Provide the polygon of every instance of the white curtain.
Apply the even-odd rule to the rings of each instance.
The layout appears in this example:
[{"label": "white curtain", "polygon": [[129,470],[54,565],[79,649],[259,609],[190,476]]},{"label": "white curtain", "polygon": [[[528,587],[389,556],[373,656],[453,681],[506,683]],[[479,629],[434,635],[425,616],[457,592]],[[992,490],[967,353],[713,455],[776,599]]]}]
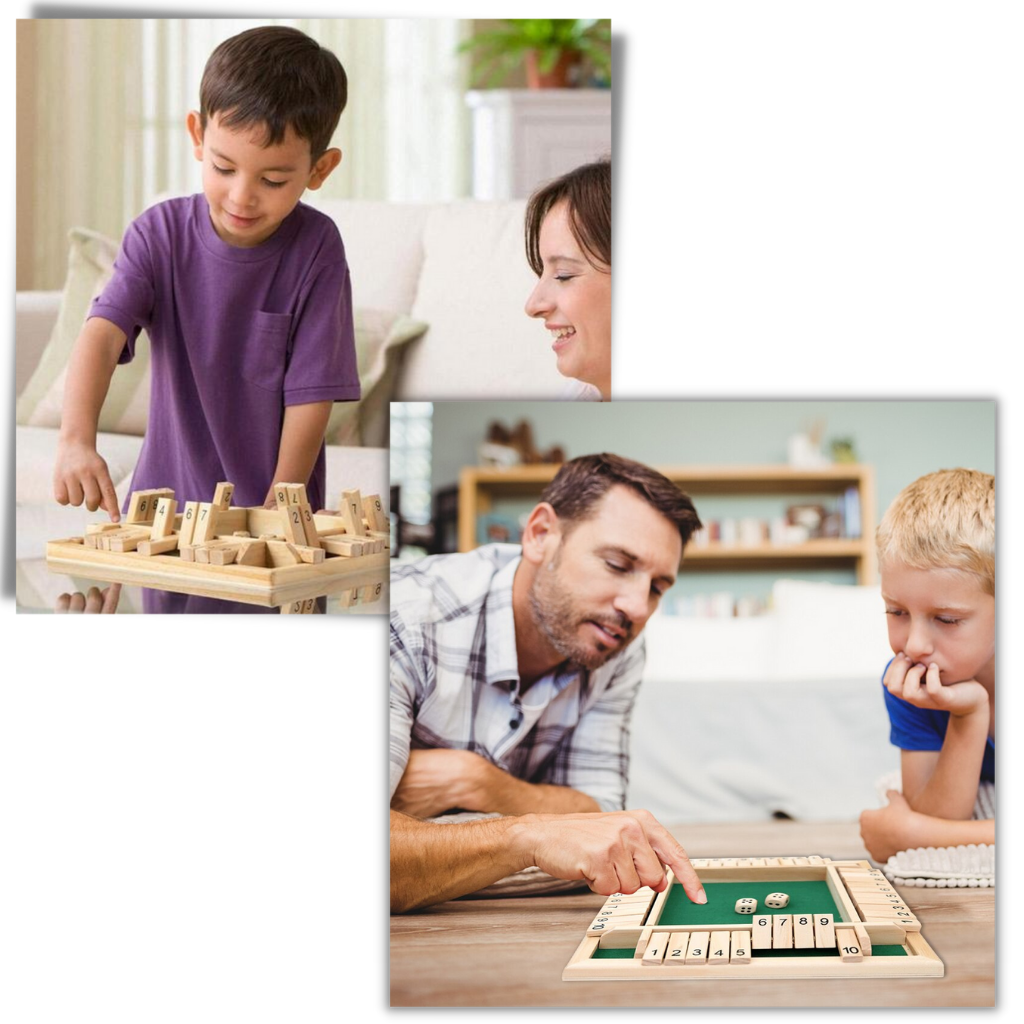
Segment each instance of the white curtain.
[{"label": "white curtain", "polygon": [[19,60],[18,88],[32,90],[34,121],[31,183],[19,189],[19,229],[31,230],[31,283],[21,287],[58,288],[64,279],[67,230],[79,225],[119,237],[128,223],[159,195],[198,192],[202,181],[184,125],[189,110],[198,108],[199,85],[206,60],[217,44],[244,29],[262,24],[293,24],[336,53],[347,71],[350,96],[333,143],[343,149],[343,162],[324,186],[323,197],[384,199],[398,201],[441,201],[469,195],[471,175],[470,123],[465,101],[467,62],[454,51],[470,30],[470,21],[439,19],[255,19],[40,20],[33,23],[33,59]]}]

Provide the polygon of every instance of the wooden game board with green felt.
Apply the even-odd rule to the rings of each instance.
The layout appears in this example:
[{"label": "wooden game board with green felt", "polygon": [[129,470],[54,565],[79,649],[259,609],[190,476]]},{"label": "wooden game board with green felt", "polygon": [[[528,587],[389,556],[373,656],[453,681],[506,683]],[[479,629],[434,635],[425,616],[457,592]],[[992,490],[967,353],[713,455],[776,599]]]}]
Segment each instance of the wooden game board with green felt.
[{"label": "wooden game board with green felt", "polygon": [[[609,897],[563,972],[562,980],[652,980],[859,977],[942,977],[944,965],[922,936],[919,921],[884,875],[865,861],[835,861],[819,856],[804,857],[693,859],[709,900],[705,905],[692,904],[670,871],[666,889],[658,895],[650,889]],[[786,908],[771,909],[764,904],[769,893],[783,892],[790,898]],[[747,897],[758,900],[754,914],[737,913],[736,901]]]}]

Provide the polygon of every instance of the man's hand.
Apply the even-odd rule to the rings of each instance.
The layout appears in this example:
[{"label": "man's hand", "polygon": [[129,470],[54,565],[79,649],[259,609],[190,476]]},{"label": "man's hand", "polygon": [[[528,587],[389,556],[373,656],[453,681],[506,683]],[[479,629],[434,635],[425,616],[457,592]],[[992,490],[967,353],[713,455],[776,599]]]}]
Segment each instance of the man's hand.
[{"label": "man's hand", "polygon": [[585,880],[592,890],[605,896],[618,892],[631,893],[644,885],[660,892],[666,887],[665,867],[670,867],[692,902],[707,903],[702,885],[683,848],[673,836],[646,810],[620,812],[564,815],[527,815],[520,819],[521,827],[513,830],[513,846],[525,853],[528,862],[558,878]]},{"label": "man's hand", "polygon": [[883,863],[896,853],[917,846],[918,827],[923,816],[913,810],[901,793],[895,790],[889,790],[886,795],[889,802],[885,808],[865,810],[860,817],[861,836],[868,852],[876,862]]},{"label": "man's hand", "polygon": [[893,660],[886,671],[883,682],[890,694],[920,708],[945,711],[958,718],[988,709],[988,696],[983,686],[973,679],[942,685],[938,666],[933,663],[927,666],[913,663],[902,651]]},{"label": "man's hand", "polygon": [[411,751],[405,771],[392,799],[391,808],[413,817],[424,819],[434,817],[454,808],[470,811],[491,811],[485,796],[488,772],[501,772],[479,755],[470,751],[446,749],[418,749]]}]

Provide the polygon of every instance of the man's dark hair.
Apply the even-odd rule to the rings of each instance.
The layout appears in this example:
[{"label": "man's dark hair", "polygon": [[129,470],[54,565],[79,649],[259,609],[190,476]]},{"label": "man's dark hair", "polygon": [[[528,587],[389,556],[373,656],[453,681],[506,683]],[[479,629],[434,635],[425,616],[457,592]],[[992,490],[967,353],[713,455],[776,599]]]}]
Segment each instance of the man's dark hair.
[{"label": "man's dark hair", "polygon": [[221,112],[221,124],[232,129],[263,125],[266,132],[265,147],[283,142],[289,124],[297,135],[309,142],[313,165],[326,152],[347,100],[347,78],[341,63],[334,54],[297,29],[280,26],[262,26],[242,32],[220,44],[207,61],[200,88],[200,123],[204,133],[209,117]]},{"label": "man's dark hair", "polygon": [[583,456],[565,463],[541,494],[541,500],[552,505],[560,521],[572,525],[590,517],[598,503],[611,488],[618,485],[630,488],[677,527],[684,547],[693,533],[702,526],[692,501],[680,488],[661,473],[641,463],[612,454],[603,453]]}]

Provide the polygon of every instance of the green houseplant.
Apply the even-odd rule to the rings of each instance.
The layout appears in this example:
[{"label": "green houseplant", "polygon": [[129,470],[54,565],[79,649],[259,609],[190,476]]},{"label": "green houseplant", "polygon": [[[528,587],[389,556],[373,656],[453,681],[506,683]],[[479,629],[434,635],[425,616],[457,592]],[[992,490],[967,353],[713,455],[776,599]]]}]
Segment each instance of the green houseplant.
[{"label": "green houseplant", "polygon": [[610,24],[607,19],[504,19],[502,27],[478,34],[459,45],[459,52],[473,52],[473,75],[476,82],[485,86],[497,85],[512,71],[525,62],[528,85],[532,88],[566,87],[573,69],[587,60],[600,75],[611,81]]}]

